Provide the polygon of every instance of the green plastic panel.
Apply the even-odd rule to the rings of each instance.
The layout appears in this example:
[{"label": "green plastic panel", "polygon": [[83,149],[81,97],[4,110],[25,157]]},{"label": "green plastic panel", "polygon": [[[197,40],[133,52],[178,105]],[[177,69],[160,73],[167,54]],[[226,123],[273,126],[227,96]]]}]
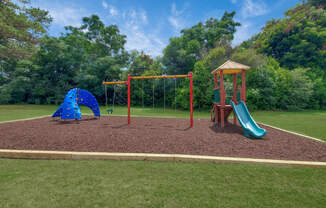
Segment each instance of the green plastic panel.
[{"label": "green plastic panel", "polygon": [[220,90],[219,89],[215,89],[214,92],[214,102],[219,103],[220,103]]},{"label": "green plastic panel", "polygon": [[240,102],[241,100],[241,94],[240,90],[237,90],[237,102]]}]

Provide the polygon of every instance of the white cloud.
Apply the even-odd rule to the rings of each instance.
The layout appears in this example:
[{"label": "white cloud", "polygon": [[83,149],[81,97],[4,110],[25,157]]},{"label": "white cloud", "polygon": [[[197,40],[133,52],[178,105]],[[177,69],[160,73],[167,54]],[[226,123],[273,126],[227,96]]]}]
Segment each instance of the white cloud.
[{"label": "white cloud", "polygon": [[110,5],[109,8],[109,12],[111,16],[117,16],[118,14],[118,10],[114,7]]},{"label": "white cloud", "polygon": [[238,27],[233,39],[232,43],[234,46],[238,45],[245,40],[249,39],[251,35],[250,33],[251,25],[253,25],[249,22],[242,22],[240,27]]},{"label": "white cloud", "polygon": [[[252,22],[250,18],[259,16],[267,14],[269,11],[267,6],[264,0],[244,0],[240,10],[240,16],[238,20],[235,20],[241,23],[241,27],[238,27],[233,39],[232,44],[234,46],[238,45],[252,37],[253,35],[258,33],[261,27],[260,28],[257,24],[256,25],[254,19]],[[231,0],[233,4],[233,2],[235,0]],[[240,2],[238,1],[236,0],[236,2]]]},{"label": "white cloud", "polygon": [[115,15],[116,17],[119,13],[117,9],[113,6],[108,4],[107,2],[103,0],[102,3],[103,8],[105,9],[109,9],[109,14],[114,17]]},{"label": "white cloud", "polygon": [[176,5],[174,2],[171,7],[171,11],[172,15],[178,16],[182,14],[184,12],[185,8],[181,10],[177,10]]},{"label": "white cloud", "polygon": [[128,50],[135,50],[142,51],[153,56],[157,56],[162,55],[162,51],[166,44],[161,40],[159,31],[157,29],[161,25],[156,25],[151,27],[151,29],[147,26],[148,22],[148,18],[146,10],[140,8],[134,9],[136,8],[119,8],[120,10],[117,9],[113,6],[108,4],[109,14],[107,15],[107,19],[111,24],[114,22],[119,25],[119,28],[122,34],[125,34],[127,37],[127,41],[125,47]]},{"label": "white cloud", "polygon": [[126,19],[126,12],[124,10],[121,15],[123,19]]},{"label": "white cloud", "polygon": [[127,40],[126,47],[127,50],[131,50],[135,49],[139,51],[143,51],[153,56],[157,56],[162,55],[163,48],[167,45],[163,43],[163,42],[157,35],[153,34],[149,34],[143,31],[142,29],[134,27],[135,28],[129,28],[124,31],[127,36]]},{"label": "white cloud", "polygon": [[147,16],[146,11],[142,10],[140,13],[141,18],[144,24],[145,23],[146,25],[147,21]]},{"label": "white cloud", "polygon": [[121,12],[119,15],[118,11],[115,16],[117,17],[115,18],[120,18],[124,20],[124,24],[128,25],[131,27],[136,25],[137,26],[141,25],[145,25],[148,23],[147,14],[145,10],[141,9],[136,10],[132,8]]},{"label": "white cloud", "polygon": [[237,2],[237,0],[231,0],[232,5],[233,4],[236,4]]},{"label": "white cloud", "polygon": [[108,4],[104,1],[102,1],[102,5],[106,10],[108,8]]},{"label": "white cloud", "polygon": [[170,23],[173,28],[175,33],[177,34],[181,31],[180,30],[184,28],[186,24],[185,20],[183,19],[183,15],[185,11],[186,7],[180,10],[178,10],[175,3],[174,2],[171,6],[171,14],[168,18],[169,23]]},{"label": "white cloud", "polygon": [[[101,6],[106,9],[105,11],[107,12],[105,18],[101,17],[101,18],[106,24],[119,23],[119,28],[122,34],[127,35],[127,42],[125,46],[127,50],[131,50],[135,49],[144,52],[153,56],[157,56],[162,55],[162,51],[166,45],[163,40],[162,36],[158,28],[162,27],[159,23],[150,29],[147,25],[149,21],[146,10],[139,8],[138,9],[128,8],[118,10],[117,8],[103,0]],[[59,26],[60,29],[64,26],[71,25],[76,27],[80,26],[82,21],[82,17],[89,16],[92,12],[79,7],[76,5],[70,3],[60,4],[49,4],[44,1],[40,1],[36,4],[37,3],[33,3],[38,7],[48,10],[53,18],[53,26]]]},{"label": "white cloud", "polygon": [[249,39],[255,34],[259,33],[259,28],[262,28],[258,26],[249,21],[242,21],[240,27],[238,27],[231,45],[236,46]]},{"label": "white cloud", "polygon": [[245,0],[243,5],[241,9],[241,14],[243,18],[253,17],[258,16],[264,15],[264,14],[268,13],[268,11],[266,3],[264,1],[260,0],[256,2],[255,2],[252,0]]},{"label": "white cloud", "polygon": [[178,18],[171,16],[169,17],[168,18],[168,19],[171,25],[172,25],[176,32],[178,32],[183,28],[183,24],[178,20]]},{"label": "white cloud", "polygon": [[133,50],[135,49],[139,51],[143,51],[153,56],[162,55],[162,51],[166,44],[165,45],[159,36],[159,32],[154,29],[153,28],[149,34],[147,31],[148,28],[146,26],[148,22],[147,17],[146,11],[142,9],[137,10],[133,9],[129,9],[128,11],[124,11],[120,14],[123,19],[123,25],[120,27],[123,34],[127,35],[127,39],[126,48],[128,50]]},{"label": "white cloud", "polygon": [[60,25],[61,26],[65,26],[69,25],[74,26],[76,27],[81,25],[81,20],[83,16],[86,16],[84,11],[83,11],[80,9],[71,8],[67,7],[62,7],[64,8],[48,8],[50,15],[53,19],[54,24]]},{"label": "white cloud", "polygon": [[130,12],[130,16],[132,19],[136,19],[137,15],[136,11],[133,9],[132,8]]},{"label": "white cloud", "polygon": [[[67,1],[59,3],[54,1],[50,2],[51,1],[33,0],[35,1],[31,1],[32,6],[35,7],[43,9],[49,11],[49,15],[53,18],[53,21],[50,27],[59,29],[55,27],[63,28],[63,26],[72,26],[76,27],[80,26],[82,21],[82,17],[88,16],[92,13],[90,11],[86,10],[78,5],[72,3]],[[57,32],[53,32],[58,34],[60,34]]]}]

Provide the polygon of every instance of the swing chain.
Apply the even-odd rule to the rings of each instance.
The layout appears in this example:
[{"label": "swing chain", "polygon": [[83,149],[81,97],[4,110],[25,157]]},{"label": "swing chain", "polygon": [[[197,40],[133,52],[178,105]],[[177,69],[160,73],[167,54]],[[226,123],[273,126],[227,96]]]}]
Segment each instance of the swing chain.
[{"label": "swing chain", "polygon": [[113,92],[114,90],[113,97],[113,104],[112,109],[113,111],[115,106],[115,102],[116,92],[115,85],[113,85]]},{"label": "swing chain", "polygon": [[163,92],[164,90],[164,113],[165,111],[165,79],[163,79],[164,86],[162,87],[164,87]]},{"label": "swing chain", "polygon": [[176,110],[176,78],[174,78],[174,102],[175,112]]},{"label": "swing chain", "polygon": [[144,109],[144,80],[142,80],[142,106]]},{"label": "swing chain", "polygon": [[108,86],[104,85],[105,89],[105,107],[107,108],[108,101],[107,92],[107,87]]},{"label": "swing chain", "polygon": [[155,107],[154,98],[155,100],[154,96],[155,98],[155,93],[154,89],[155,79],[153,79],[153,84],[152,91],[153,97],[152,95],[153,99],[152,97],[153,101],[153,111],[154,109],[154,105]]}]

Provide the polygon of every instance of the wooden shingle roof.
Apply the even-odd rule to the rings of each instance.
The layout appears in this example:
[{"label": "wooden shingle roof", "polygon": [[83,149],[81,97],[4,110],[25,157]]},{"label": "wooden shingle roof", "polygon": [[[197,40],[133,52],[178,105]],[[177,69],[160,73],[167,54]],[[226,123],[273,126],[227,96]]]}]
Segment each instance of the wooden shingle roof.
[{"label": "wooden shingle roof", "polygon": [[211,72],[212,74],[217,73],[221,73],[219,72],[223,70],[223,74],[232,74],[241,72],[243,70],[249,70],[250,68],[250,67],[233,61],[229,60]]}]

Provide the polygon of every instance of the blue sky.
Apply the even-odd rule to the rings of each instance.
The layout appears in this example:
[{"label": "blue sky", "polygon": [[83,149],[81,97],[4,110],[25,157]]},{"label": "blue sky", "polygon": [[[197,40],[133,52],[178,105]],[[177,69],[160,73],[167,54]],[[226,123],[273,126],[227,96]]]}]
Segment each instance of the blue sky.
[{"label": "blue sky", "polygon": [[49,29],[50,35],[57,36],[64,31],[64,26],[68,25],[77,26],[81,25],[81,18],[93,14],[97,14],[106,25],[114,24],[118,25],[121,33],[127,35],[126,49],[130,50],[135,49],[142,50],[151,55],[156,56],[161,55],[164,48],[168,43],[170,37],[179,36],[181,29],[190,27],[201,21],[203,22],[210,17],[219,18],[223,15],[224,11],[236,11],[235,21],[241,22],[242,26],[238,27],[233,42],[234,46],[249,38],[254,34],[258,33],[267,20],[274,18],[281,18],[286,10],[301,2],[301,0],[183,0],[96,0],[31,0],[32,5],[49,11],[51,15],[54,19]]}]

